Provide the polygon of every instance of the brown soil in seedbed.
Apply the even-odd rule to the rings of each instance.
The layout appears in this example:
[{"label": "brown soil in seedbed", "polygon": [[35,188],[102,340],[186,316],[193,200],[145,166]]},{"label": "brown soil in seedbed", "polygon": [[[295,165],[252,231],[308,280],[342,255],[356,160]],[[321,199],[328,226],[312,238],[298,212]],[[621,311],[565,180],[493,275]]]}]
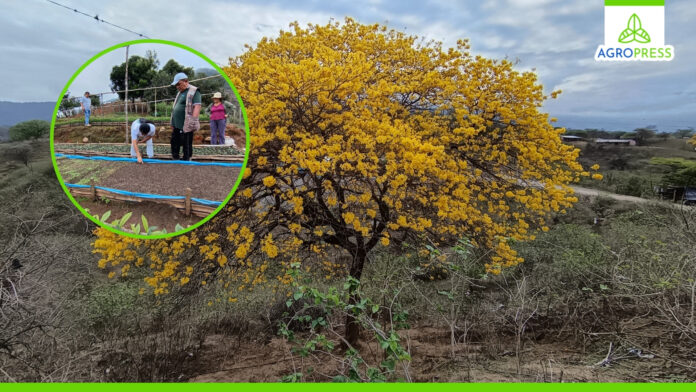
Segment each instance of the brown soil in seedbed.
[{"label": "brown soil in seedbed", "polygon": [[147,201],[143,202],[131,202],[113,201],[105,202],[100,200],[94,201],[84,198],[78,198],[77,200],[82,207],[88,209],[90,214],[102,216],[106,211],[111,211],[109,221],[121,218],[128,212],[132,212],[132,216],[124,226],[124,228],[129,229],[131,224],[140,224],[142,229],[142,225],[141,214],[147,218],[149,226],[157,226],[158,230],[163,228],[170,232],[174,232],[177,224],[186,227],[194,224],[204,218],[193,215],[187,218],[184,213],[171,206],[166,204]]},{"label": "brown soil in seedbed", "polygon": [[[101,125],[97,122],[88,127],[84,126],[57,126],[54,131],[54,143],[83,143],[83,138],[87,138],[90,143],[118,143],[125,142],[125,125]],[[226,128],[226,135],[234,138],[237,148],[245,148],[245,130],[232,124],[228,124]],[[211,144],[205,139],[210,137],[210,127],[209,122],[205,121],[201,123],[201,130],[194,132],[194,144]],[[164,126],[158,125],[154,141],[156,143],[170,143],[172,130],[171,126]]]},{"label": "brown soil in seedbed", "polygon": [[185,196],[185,188],[191,188],[193,197],[217,201],[223,201],[231,190],[240,172],[239,168],[235,168],[212,166],[196,166],[177,164],[153,164],[119,163],[120,167],[107,177],[101,179],[97,185],[107,187],[134,192],[176,196]]},{"label": "brown soil in seedbed", "polygon": [[64,181],[70,183],[88,184],[89,180],[93,180],[95,185],[134,192],[156,194],[170,196],[185,196],[185,188],[192,188],[191,196],[216,201],[223,201],[231,190],[239,175],[241,168],[214,166],[197,166],[181,164],[140,164],[133,162],[119,162],[88,160],[80,160],[59,158],[57,161],[59,170]]}]

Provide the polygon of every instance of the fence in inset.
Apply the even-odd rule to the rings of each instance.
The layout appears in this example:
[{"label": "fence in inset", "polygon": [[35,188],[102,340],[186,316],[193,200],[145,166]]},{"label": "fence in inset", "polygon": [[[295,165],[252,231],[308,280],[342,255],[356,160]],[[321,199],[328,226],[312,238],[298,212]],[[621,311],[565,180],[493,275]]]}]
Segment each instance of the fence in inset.
[{"label": "fence in inset", "polygon": [[150,201],[167,204],[179,210],[182,210],[187,217],[192,214],[197,216],[206,217],[223,203],[219,201],[213,201],[205,199],[191,197],[191,190],[187,187],[185,196],[172,196],[133,192],[111,188],[91,185],[64,183],[72,195],[77,196],[87,197],[95,201],[101,198],[106,198],[119,201],[130,201],[137,202]]}]

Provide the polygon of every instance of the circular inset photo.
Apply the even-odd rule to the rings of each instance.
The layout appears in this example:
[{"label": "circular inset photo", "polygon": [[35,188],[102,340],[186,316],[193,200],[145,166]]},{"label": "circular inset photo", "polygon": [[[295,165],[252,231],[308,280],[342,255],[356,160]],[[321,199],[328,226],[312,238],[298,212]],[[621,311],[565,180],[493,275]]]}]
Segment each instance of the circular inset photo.
[{"label": "circular inset photo", "polygon": [[148,39],[126,42],[107,49],[96,55],[79,68],[65,85],[56,105],[51,125],[51,150],[54,167],[61,185],[73,203],[93,222],[116,233],[132,237],[150,239],[169,237],[182,234],[203,224],[220,211],[233,194],[241,180],[247,163],[249,144],[249,128],[242,100],[234,86],[217,64],[195,50],[174,42]]}]

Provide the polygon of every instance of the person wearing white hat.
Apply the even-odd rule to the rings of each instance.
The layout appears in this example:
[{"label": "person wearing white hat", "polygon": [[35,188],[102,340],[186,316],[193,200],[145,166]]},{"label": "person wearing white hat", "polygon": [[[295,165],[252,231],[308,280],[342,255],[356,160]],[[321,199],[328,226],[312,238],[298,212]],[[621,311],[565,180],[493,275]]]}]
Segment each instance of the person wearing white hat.
[{"label": "person wearing white hat", "polygon": [[213,102],[207,107],[206,112],[210,115],[211,144],[214,145],[225,145],[225,135],[227,114],[227,110],[232,110],[233,108],[232,104],[227,101],[223,102],[223,98],[221,92],[215,92],[212,98]]},{"label": "person wearing white hat", "polygon": [[174,101],[172,112],[171,121],[172,128],[171,145],[172,156],[174,160],[179,160],[181,150],[183,147],[183,160],[191,160],[193,148],[193,135],[195,131],[200,129],[199,117],[201,108],[201,94],[197,87],[190,84],[188,80],[188,76],[184,73],[177,73],[171,85],[176,87],[178,92]]}]

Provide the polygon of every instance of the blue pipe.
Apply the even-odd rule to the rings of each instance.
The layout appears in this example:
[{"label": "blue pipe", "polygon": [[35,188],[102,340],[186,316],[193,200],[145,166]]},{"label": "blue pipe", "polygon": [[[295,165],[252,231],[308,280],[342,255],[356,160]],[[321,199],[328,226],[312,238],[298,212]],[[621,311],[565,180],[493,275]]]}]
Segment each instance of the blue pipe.
[{"label": "blue pipe", "polygon": [[[225,162],[202,162],[192,161],[170,160],[161,160],[157,159],[143,158],[143,162],[148,163],[171,164],[180,164],[200,166],[211,166],[234,167],[242,167],[242,163],[234,162],[235,163]],[[97,160],[103,161],[124,162],[137,162],[136,158],[115,157],[97,156],[85,156],[57,153],[54,156],[70,159]]]},{"label": "blue pipe", "polygon": [[[170,199],[168,200],[176,199],[178,200],[186,198],[183,196],[169,196],[153,194],[133,192],[111,188],[98,186],[95,186],[96,189],[105,190],[117,194],[128,196],[132,196],[141,198],[161,200],[164,199]],[[222,202],[198,198],[192,198],[190,199],[194,202],[208,206],[219,206]],[[77,184],[65,183],[66,186],[70,188],[90,188],[90,185]]]}]

